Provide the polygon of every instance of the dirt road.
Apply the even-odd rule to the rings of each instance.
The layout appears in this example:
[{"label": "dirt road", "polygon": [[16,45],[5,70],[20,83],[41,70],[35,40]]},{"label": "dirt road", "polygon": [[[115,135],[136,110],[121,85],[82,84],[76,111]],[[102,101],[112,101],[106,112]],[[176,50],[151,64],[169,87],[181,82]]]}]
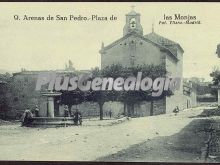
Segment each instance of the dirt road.
[{"label": "dirt road", "polygon": [[[103,157],[117,153],[135,145],[140,145],[141,147],[148,146],[148,141],[152,141],[152,145],[160,145],[160,138],[174,135],[180,132],[186,126],[194,120],[194,118],[188,118],[191,116],[195,116],[199,114],[203,111],[203,108],[196,108],[192,110],[186,110],[180,113],[176,116],[173,114],[168,114],[150,117],[134,118],[130,121],[125,122],[121,124],[110,126],[85,126],[61,128],[49,128],[45,129],[31,128],[25,128],[18,125],[6,125],[0,126],[0,160],[60,160],[83,161],[81,160],[90,161],[99,159],[108,160]],[[146,161],[146,159],[141,158],[140,160]],[[173,143],[172,141],[167,143]]]}]

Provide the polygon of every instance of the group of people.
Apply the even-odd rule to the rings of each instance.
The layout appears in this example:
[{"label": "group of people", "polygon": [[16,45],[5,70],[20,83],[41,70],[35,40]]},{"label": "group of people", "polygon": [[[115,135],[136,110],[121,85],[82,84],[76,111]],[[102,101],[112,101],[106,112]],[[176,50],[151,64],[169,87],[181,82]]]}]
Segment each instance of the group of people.
[{"label": "group of people", "polygon": [[[33,117],[39,117],[39,109],[37,105],[36,105],[34,110],[34,114],[29,110],[25,110],[25,111],[22,116],[21,118],[22,124],[22,126],[27,126],[33,121]],[[72,115],[70,110],[69,112],[69,109],[67,105],[65,105],[64,108],[64,117],[73,117],[74,124],[77,125],[82,125],[82,116],[81,112],[77,109],[76,110]],[[173,111],[173,112],[176,116],[178,112],[179,114],[179,110],[180,111],[178,106],[176,106]],[[112,111],[110,111],[112,110],[108,111],[108,114],[111,119],[112,117]]]},{"label": "group of people", "polygon": [[33,121],[33,117],[39,117],[39,109],[37,105],[36,105],[34,110],[34,114],[28,109],[25,110],[21,118],[22,126],[27,126]]},{"label": "group of people", "polygon": [[25,110],[21,118],[21,122],[22,122],[21,126],[28,126],[31,122],[32,124],[33,119],[33,115],[31,111],[29,110]]},{"label": "group of people", "polygon": [[[32,122],[34,117],[40,117],[39,114],[39,109],[37,105],[36,105],[34,109],[34,113],[33,113],[29,110],[28,109],[24,111],[24,112],[21,118],[22,126],[27,126]],[[66,104],[64,107],[64,117],[73,117],[74,124],[77,125],[82,125],[82,115],[81,113],[77,108],[73,115],[70,113],[69,112],[68,106]]]},{"label": "group of people", "polygon": [[67,105],[65,105],[64,108],[64,117],[73,117],[74,124],[77,125],[82,125],[82,116],[81,112],[77,109],[76,110],[73,114],[72,116],[71,111],[70,113]]}]

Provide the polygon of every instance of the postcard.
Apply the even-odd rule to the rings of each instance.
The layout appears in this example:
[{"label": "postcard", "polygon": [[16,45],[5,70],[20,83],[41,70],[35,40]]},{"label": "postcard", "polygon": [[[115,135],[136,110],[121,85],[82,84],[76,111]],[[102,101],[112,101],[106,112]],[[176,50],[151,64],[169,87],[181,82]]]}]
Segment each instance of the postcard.
[{"label": "postcard", "polygon": [[113,162],[196,162],[220,163],[220,33],[220,3],[164,2],[40,2],[0,3],[0,138],[0,161],[80,161]]}]

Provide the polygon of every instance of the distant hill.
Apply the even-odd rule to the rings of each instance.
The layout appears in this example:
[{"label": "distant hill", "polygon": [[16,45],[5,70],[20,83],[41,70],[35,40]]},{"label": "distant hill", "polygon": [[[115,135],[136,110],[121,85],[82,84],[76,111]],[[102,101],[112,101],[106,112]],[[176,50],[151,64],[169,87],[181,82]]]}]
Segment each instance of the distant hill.
[{"label": "distant hill", "polygon": [[16,72],[18,71],[13,71],[2,69],[0,69],[0,74],[10,73],[11,74],[15,72]]}]

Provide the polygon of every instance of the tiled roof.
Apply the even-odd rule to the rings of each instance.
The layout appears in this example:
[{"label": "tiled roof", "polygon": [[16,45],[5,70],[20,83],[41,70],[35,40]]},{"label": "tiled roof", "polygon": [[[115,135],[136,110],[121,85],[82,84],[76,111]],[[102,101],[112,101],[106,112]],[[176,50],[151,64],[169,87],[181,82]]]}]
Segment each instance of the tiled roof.
[{"label": "tiled roof", "polygon": [[175,55],[177,54],[176,47],[178,47],[181,51],[185,52],[184,51],[181,46],[177,43],[164,37],[159,35],[154,32],[153,32],[151,33],[150,33],[144,36],[146,38],[158,44],[167,48],[168,49]]},{"label": "tiled roof", "polygon": [[[142,36],[134,32],[130,32],[132,33],[129,33],[121,38],[115,41],[107,46],[102,48],[100,51],[100,52],[104,52],[109,49],[116,45],[127,38],[132,35],[140,38],[147,42],[149,42],[161,48],[161,49],[166,51],[170,53],[168,54],[170,54],[177,60],[178,60],[176,51],[177,52],[175,48],[172,46],[167,45],[163,45],[160,43],[153,40],[152,37],[150,40],[148,37],[144,36]],[[181,46],[180,48],[182,49]]]},{"label": "tiled roof", "polygon": [[23,71],[15,73],[13,73],[13,76],[20,75],[34,75],[42,73],[45,73],[54,72],[58,74],[74,73],[80,73],[78,74],[86,73],[90,73],[90,70],[74,70],[76,71],[68,70],[41,70],[37,71]]}]

